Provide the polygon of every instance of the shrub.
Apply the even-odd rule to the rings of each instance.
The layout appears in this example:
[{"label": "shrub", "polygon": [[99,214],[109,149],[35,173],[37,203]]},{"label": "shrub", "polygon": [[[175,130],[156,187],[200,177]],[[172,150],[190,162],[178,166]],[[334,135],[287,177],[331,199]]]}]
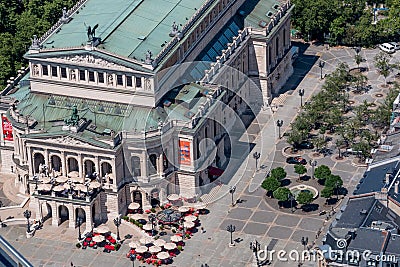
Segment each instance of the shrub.
[{"label": "shrub", "polygon": [[135,224],[135,220],[131,218],[130,221],[130,222]]},{"label": "shrub", "polygon": [[119,244],[115,244],[115,246],[114,246],[116,251],[118,251],[120,249],[121,245]]},{"label": "shrub", "polygon": [[174,228],[172,228],[172,233],[176,233],[176,229]]},{"label": "shrub", "polygon": [[79,243],[77,243],[76,246],[77,248],[81,248],[81,244]]},{"label": "shrub", "polygon": [[186,233],[185,236],[188,240],[190,238],[190,234]]},{"label": "shrub", "polygon": [[154,212],[155,214],[156,210],[155,208],[151,208],[150,210],[153,214]]},{"label": "shrub", "polygon": [[143,224],[140,224],[139,222],[138,227],[140,227],[142,229],[143,228]]},{"label": "shrub", "polygon": [[163,224],[162,226],[161,224],[159,227],[160,230],[163,230],[164,228]]},{"label": "shrub", "polygon": [[129,220],[128,216],[123,216],[120,218],[126,221],[130,221]]},{"label": "shrub", "polygon": [[183,247],[180,245],[178,245],[177,248],[180,252],[181,251],[183,250]]}]

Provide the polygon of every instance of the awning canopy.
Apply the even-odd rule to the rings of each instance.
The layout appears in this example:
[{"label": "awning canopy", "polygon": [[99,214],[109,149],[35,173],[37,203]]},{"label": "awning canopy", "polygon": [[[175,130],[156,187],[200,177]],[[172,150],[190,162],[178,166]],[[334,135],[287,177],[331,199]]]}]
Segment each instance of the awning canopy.
[{"label": "awning canopy", "polygon": [[221,176],[223,174],[224,170],[211,166],[209,166],[208,169],[209,174],[215,176]]}]

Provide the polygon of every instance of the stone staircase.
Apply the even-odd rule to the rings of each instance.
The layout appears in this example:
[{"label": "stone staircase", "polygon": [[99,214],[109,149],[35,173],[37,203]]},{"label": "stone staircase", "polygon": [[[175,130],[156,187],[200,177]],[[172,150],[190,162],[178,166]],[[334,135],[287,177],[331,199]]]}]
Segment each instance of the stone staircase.
[{"label": "stone staircase", "polygon": [[214,186],[209,192],[209,193],[202,195],[201,198],[202,202],[206,204],[206,206],[207,206],[215,201],[218,193],[221,189],[223,185],[224,184],[218,183],[217,181],[212,183],[213,187]]}]

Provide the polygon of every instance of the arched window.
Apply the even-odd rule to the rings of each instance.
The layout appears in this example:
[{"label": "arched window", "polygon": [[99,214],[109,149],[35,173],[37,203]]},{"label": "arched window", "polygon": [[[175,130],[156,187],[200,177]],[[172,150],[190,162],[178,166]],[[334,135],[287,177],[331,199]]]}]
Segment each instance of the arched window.
[{"label": "arched window", "polygon": [[157,156],[154,154],[150,155],[149,158],[150,163],[149,170],[149,174],[152,175],[157,173]]}]

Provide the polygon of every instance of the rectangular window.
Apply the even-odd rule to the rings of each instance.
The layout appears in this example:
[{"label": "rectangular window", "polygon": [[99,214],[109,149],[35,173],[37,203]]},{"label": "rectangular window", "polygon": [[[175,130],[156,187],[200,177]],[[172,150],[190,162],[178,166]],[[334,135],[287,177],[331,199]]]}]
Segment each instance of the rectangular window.
[{"label": "rectangular window", "polygon": [[100,83],[104,83],[104,73],[99,72],[98,75],[98,82]]},{"label": "rectangular window", "polygon": [[95,80],[94,76],[94,72],[90,71],[88,72],[89,74],[89,80],[90,82],[94,82]]},{"label": "rectangular window", "polygon": [[48,65],[42,65],[42,72],[43,76],[48,76]]},{"label": "rectangular window", "polygon": [[135,77],[135,79],[136,87],[140,87],[138,88],[142,87],[142,82],[140,77]]},{"label": "rectangular window", "polygon": [[61,77],[63,78],[67,78],[67,75],[66,68],[61,67],[60,71],[61,69]]},{"label": "rectangular window", "polygon": [[126,79],[126,83],[128,87],[132,87],[132,76],[127,76]]},{"label": "rectangular window", "polygon": [[122,75],[117,75],[117,85],[118,85],[122,86],[123,84],[123,79]]},{"label": "rectangular window", "polygon": [[79,70],[79,79],[82,81],[86,80],[85,79],[85,70]]},{"label": "rectangular window", "polygon": [[57,67],[56,66],[52,66],[51,69],[51,73],[52,77],[57,77],[58,75],[57,71]]}]

